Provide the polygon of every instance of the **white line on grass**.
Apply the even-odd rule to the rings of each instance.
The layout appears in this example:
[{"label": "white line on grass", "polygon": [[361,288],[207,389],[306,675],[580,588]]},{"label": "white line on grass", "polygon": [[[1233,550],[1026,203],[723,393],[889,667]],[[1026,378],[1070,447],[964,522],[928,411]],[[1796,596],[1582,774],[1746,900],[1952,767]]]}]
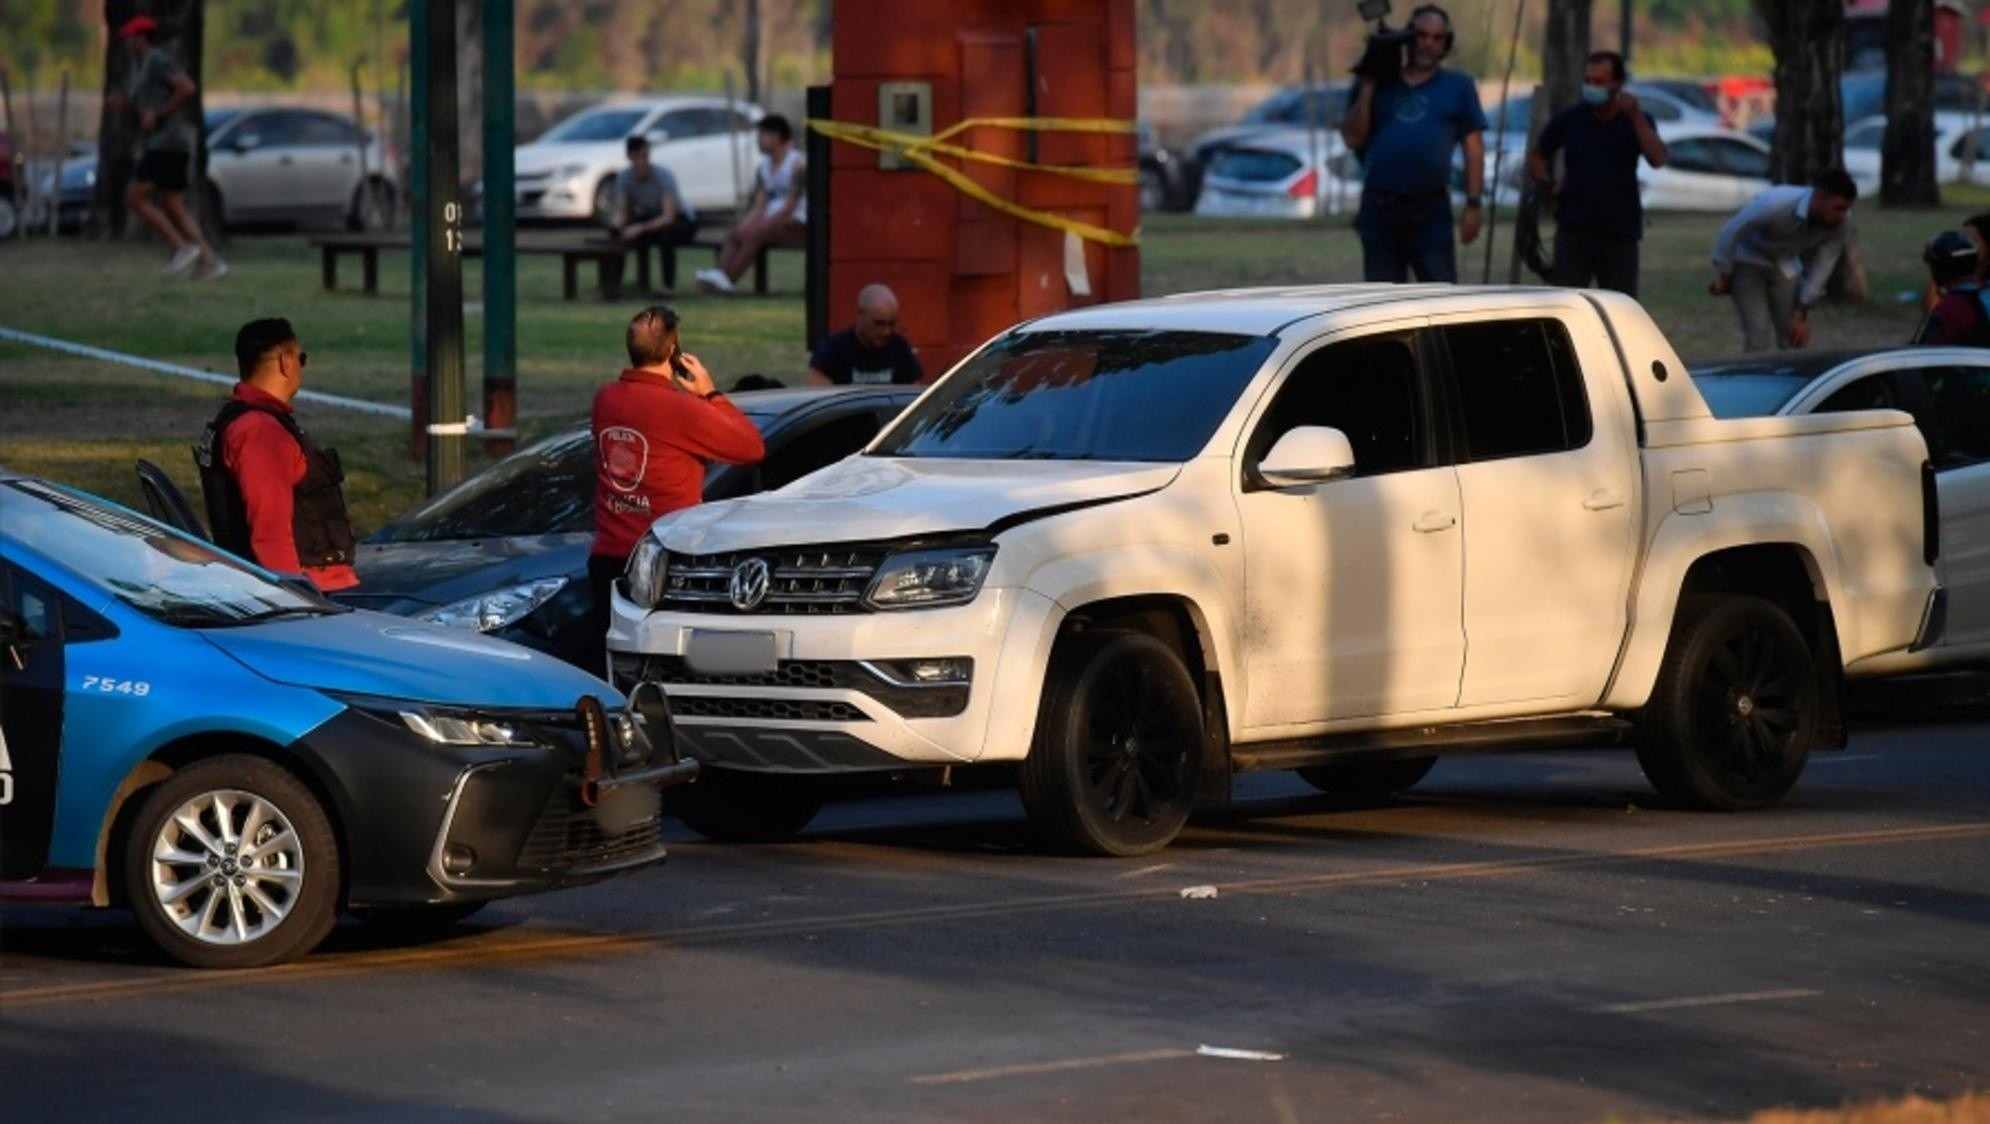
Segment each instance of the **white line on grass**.
[{"label": "white line on grass", "polygon": [[[21,331],[0,325],[0,338],[156,373],[233,387],[239,381],[235,378],[211,372]],[[407,407],[350,398],[302,389],[295,397],[299,400],[405,420],[411,419],[411,410]]]}]

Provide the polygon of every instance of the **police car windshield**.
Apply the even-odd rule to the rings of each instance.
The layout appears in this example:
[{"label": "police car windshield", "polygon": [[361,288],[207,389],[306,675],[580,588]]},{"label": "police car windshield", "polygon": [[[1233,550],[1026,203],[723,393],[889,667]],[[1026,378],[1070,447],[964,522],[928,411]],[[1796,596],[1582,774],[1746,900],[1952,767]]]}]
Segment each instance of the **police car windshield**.
[{"label": "police car windshield", "polygon": [[878,456],[989,459],[1033,459],[1180,462],[1197,455],[1276,344],[1271,338],[1212,332],[1130,330],[1017,332],[990,345],[925,396],[870,452]]},{"label": "police car windshield", "polygon": [[196,628],[238,625],[290,615],[313,615],[346,611],[314,595],[279,583],[259,570],[204,543],[130,511],[71,490],[33,480],[13,480],[6,486],[26,499],[10,497],[5,500],[7,538],[19,542],[155,620],[174,626]]}]

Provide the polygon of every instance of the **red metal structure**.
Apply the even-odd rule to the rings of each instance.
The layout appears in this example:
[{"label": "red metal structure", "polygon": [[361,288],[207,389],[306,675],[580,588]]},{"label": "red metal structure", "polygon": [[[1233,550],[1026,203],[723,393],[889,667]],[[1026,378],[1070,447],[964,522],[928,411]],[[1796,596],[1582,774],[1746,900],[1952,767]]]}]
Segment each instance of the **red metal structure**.
[{"label": "red metal structure", "polygon": [[[901,329],[918,349],[927,372],[935,376],[988,338],[1024,318],[1085,304],[1136,297],[1139,291],[1138,250],[1083,242],[1085,296],[1074,292],[1067,271],[1067,232],[1003,212],[967,196],[936,174],[914,167],[886,168],[890,155],[841,141],[832,144],[829,191],[828,318],[833,329],[854,315],[857,293],[866,283],[888,283],[901,299]],[[1136,113],[1135,0],[965,0],[910,4],[839,0],[834,10],[831,116],[836,121],[913,132],[938,132],[969,118],[1050,118],[1132,121]],[[1138,223],[1137,187],[943,158],[992,195],[1032,211],[1131,235]],[[1137,144],[1132,132],[1046,132],[980,127],[952,140],[964,147],[1031,163],[1134,170]]]}]

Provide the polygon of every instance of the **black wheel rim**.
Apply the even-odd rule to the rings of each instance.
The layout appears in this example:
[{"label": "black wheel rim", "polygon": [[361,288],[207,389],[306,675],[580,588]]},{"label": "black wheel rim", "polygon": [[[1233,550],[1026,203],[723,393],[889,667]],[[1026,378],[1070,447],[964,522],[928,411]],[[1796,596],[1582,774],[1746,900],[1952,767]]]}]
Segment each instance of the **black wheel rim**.
[{"label": "black wheel rim", "polygon": [[1083,762],[1085,788],[1094,809],[1110,822],[1131,826],[1149,826],[1166,821],[1178,809],[1188,789],[1187,771],[1195,732],[1182,718],[1175,700],[1156,682],[1151,669],[1134,660],[1119,660],[1099,678],[1092,693]]},{"label": "black wheel rim", "polygon": [[1786,767],[1803,720],[1807,693],[1802,659],[1786,640],[1754,628],[1731,633],[1715,648],[1703,670],[1696,695],[1697,727],[1700,743],[1709,752],[1713,763],[1725,774],[1747,784],[1769,780]]}]

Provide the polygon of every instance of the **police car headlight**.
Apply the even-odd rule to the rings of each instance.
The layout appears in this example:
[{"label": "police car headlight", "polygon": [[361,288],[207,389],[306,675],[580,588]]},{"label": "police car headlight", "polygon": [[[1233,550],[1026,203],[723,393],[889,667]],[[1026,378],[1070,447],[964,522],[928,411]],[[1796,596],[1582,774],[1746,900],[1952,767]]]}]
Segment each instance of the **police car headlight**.
[{"label": "police car headlight", "polygon": [[879,568],[866,595],[867,604],[878,609],[916,608],[966,603],[976,596],[991,567],[996,547],[988,545],[953,549],[910,551],[888,557]]},{"label": "police car headlight", "polygon": [[449,627],[488,632],[510,626],[535,610],[563,589],[568,583],[568,577],[560,576],[535,580],[502,587],[431,610],[420,617],[424,621]]},{"label": "police car headlight", "polygon": [[652,535],[645,534],[632,552],[624,577],[625,594],[635,605],[646,610],[654,609],[661,598],[667,571],[667,553],[659,540]]},{"label": "police car headlight", "polygon": [[464,712],[454,712],[433,708],[399,710],[398,717],[408,729],[439,745],[514,748],[538,746],[539,742],[517,724]]}]

